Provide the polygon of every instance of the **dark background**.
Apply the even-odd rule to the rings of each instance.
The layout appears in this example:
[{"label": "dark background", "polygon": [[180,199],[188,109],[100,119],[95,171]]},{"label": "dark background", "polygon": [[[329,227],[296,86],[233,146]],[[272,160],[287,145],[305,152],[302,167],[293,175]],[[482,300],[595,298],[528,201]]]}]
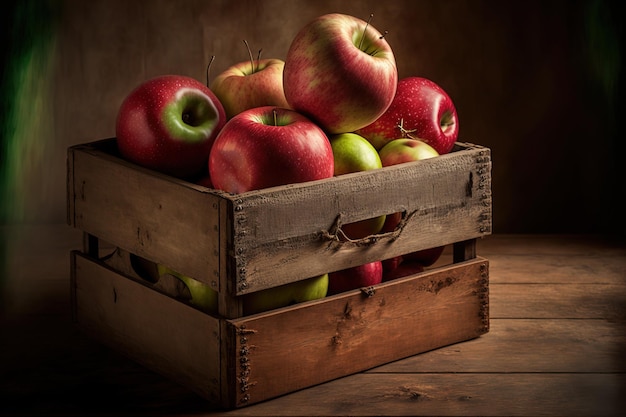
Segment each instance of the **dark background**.
[{"label": "dark background", "polygon": [[[622,16],[616,3],[602,0],[548,1],[445,0],[330,1],[276,0],[255,1],[205,0],[149,0],[34,1],[12,2],[1,23],[13,40],[4,44],[2,166],[3,224],[65,222],[65,158],[67,146],[113,136],[116,112],[124,96],[146,78],[167,73],[185,74],[205,81],[205,68],[212,54],[216,56],[211,72],[215,74],[248,56],[242,41],[246,38],[254,52],[262,48],[264,57],[284,58],[291,39],[302,26],[317,15],[339,11],[366,19],[373,12],[375,28],[389,31],[387,38],[395,52],[400,77],[418,75],[433,79],[452,96],[460,117],[460,139],[492,148],[493,170],[493,233],[626,233],[621,197],[624,193],[623,144],[618,128],[623,106],[617,99],[622,88],[621,74]],[[15,89],[15,79],[26,75],[28,89]]]}]

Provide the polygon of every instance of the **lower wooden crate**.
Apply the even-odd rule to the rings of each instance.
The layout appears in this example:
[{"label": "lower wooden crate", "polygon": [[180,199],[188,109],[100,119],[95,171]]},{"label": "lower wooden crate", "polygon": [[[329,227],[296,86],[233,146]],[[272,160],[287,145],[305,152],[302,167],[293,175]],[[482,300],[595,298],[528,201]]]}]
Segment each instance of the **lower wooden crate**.
[{"label": "lower wooden crate", "polygon": [[198,310],[116,270],[102,261],[75,250],[71,255],[73,314],[78,326],[92,336],[149,368],[186,386],[211,402],[226,408],[236,408],[262,401],[440,347],[478,337],[489,331],[489,305],[488,301],[489,265],[487,259],[476,257],[360,290],[356,290],[251,316],[229,319],[213,316]]}]

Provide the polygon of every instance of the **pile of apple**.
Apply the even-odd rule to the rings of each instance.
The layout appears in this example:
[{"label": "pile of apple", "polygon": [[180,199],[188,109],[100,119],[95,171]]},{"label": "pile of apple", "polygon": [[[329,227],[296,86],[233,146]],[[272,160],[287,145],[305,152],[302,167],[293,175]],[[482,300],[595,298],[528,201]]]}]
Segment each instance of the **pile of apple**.
[{"label": "pile of apple", "polygon": [[[349,15],[334,13],[318,17],[302,28],[291,42],[285,60],[255,58],[233,65],[213,79],[209,86],[189,77],[174,75],[156,77],[141,84],[127,96],[120,107],[116,123],[116,137],[120,155],[129,161],[163,173],[234,194],[275,186],[322,179],[353,172],[376,169],[396,164],[434,157],[450,151],[458,137],[457,111],[449,95],[433,81],[417,76],[399,79],[394,54],[384,35],[366,21]],[[441,247],[362,265],[246,295],[244,310],[248,314],[371,285],[421,271],[439,259]],[[394,229],[400,220],[399,215],[388,215],[342,226],[345,236],[353,240]],[[191,289],[193,304],[202,305],[211,288]]]}]

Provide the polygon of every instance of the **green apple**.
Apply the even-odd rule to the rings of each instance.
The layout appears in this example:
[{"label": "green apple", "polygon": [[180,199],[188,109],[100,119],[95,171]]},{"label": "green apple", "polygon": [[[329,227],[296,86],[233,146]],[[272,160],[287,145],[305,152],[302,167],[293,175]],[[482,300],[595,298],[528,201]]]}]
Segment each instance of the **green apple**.
[{"label": "green apple", "polygon": [[291,283],[243,295],[243,305],[244,315],[254,314],[294,304],[323,298],[327,295],[328,287],[328,274],[322,275]]},{"label": "green apple", "polygon": [[204,311],[213,313],[217,312],[218,294],[215,290],[208,285],[192,278],[181,274],[164,265],[158,264],[157,269],[159,277],[167,274],[175,277],[181,280],[187,287],[191,295],[190,303],[195,306]]},{"label": "green apple", "polygon": [[[360,135],[353,133],[344,133],[340,134],[332,135],[329,138],[333,152],[334,162],[334,175],[336,176],[345,174],[382,168],[382,162],[377,151],[370,142]],[[385,215],[377,217],[343,225],[342,229],[348,238],[353,239],[359,239],[380,232],[385,221]]]}]

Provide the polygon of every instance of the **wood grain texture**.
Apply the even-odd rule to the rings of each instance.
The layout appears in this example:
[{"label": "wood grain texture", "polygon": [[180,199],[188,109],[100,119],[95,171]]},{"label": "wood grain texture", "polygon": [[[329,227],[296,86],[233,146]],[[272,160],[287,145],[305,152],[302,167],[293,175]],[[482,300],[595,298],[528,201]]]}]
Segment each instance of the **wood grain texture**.
[{"label": "wood grain texture", "polygon": [[234,320],[237,360],[240,391],[235,406],[261,401],[282,394],[343,376],[439,347],[478,337],[488,331],[488,264],[485,259],[479,258],[418,276],[397,280],[378,286],[370,297],[356,291],[295,307],[284,312]]},{"label": "wood grain texture", "polygon": [[[70,317],[68,249],[81,247],[81,233],[66,225],[0,226],[0,231],[8,245],[7,283],[5,289],[11,302],[4,305],[7,313],[0,317],[0,415],[78,415],[82,416],[121,415],[225,416],[258,415],[317,415],[562,416],[600,416],[621,417],[626,406],[625,356],[626,321],[605,300],[622,297],[626,283],[616,270],[623,262],[626,244],[592,236],[520,235],[494,235],[477,240],[477,253],[490,258],[490,303],[501,318],[490,319],[490,332],[474,339],[422,353],[353,375],[229,412],[221,411],[191,391],[94,341],[73,325]],[[517,267],[508,266],[508,259],[527,258],[535,273],[531,283]],[[564,284],[561,270],[589,271]],[[541,287],[553,297],[531,303],[530,298]],[[587,308],[576,303],[584,291]],[[560,292],[563,302],[552,303]],[[498,268],[491,264],[491,259],[500,260]],[[579,291],[580,286],[597,290]]]},{"label": "wood grain texture", "polygon": [[220,324],[218,320],[114,272],[102,264],[93,261],[74,251],[72,257],[73,266],[72,287],[74,306],[73,316],[80,328],[100,341],[153,370],[162,373],[195,390],[204,397],[219,403],[221,393],[219,381],[220,371]]},{"label": "wood grain texture", "polygon": [[[388,167],[378,170],[348,174],[323,180],[277,187],[231,195],[156,173],[121,160],[115,151],[114,138],[72,147],[68,151],[68,220],[71,225],[103,240],[213,286],[218,291],[239,295],[414,251],[483,237],[491,233],[491,158],[489,149],[469,143],[456,143],[454,151],[436,158]],[[343,224],[401,211],[406,213],[406,220],[396,233],[381,234],[364,242],[346,242],[336,237],[336,229]]]}]

